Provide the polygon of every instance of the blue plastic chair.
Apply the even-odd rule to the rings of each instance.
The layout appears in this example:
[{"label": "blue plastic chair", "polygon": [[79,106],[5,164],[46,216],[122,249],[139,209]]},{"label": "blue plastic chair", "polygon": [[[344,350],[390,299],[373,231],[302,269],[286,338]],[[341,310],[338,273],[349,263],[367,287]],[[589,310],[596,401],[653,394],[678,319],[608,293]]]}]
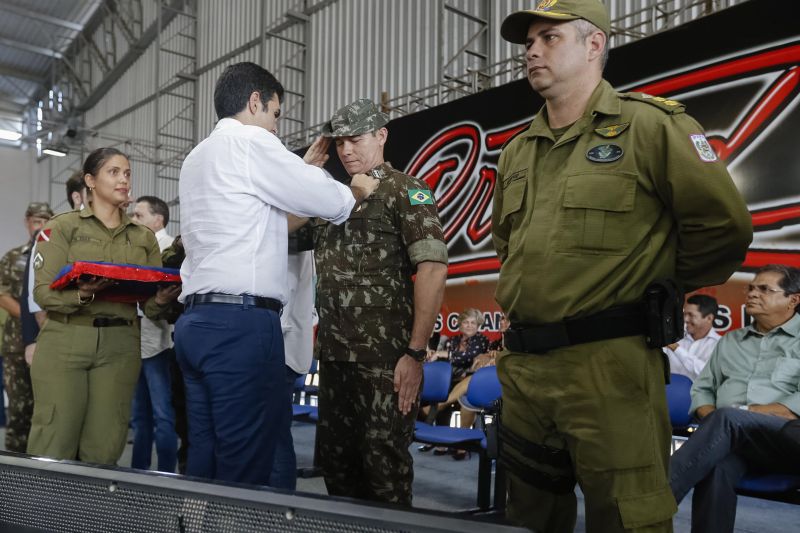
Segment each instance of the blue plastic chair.
[{"label": "blue plastic chair", "polygon": [[789,503],[800,504],[800,476],[795,475],[773,474],[767,475],[746,475],[737,485],[736,490],[739,494],[748,496]]},{"label": "blue plastic chair", "polygon": [[670,419],[673,429],[673,434],[677,431],[685,431],[691,424],[692,417],[689,411],[691,404],[691,394],[692,380],[683,375],[672,373],[670,382],[666,387],[666,393]]},{"label": "blue plastic chair", "polygon": [[[478,490],[477,501],[479,509],[484,510],[490,508],[491,470],[491,461],[486,454],[485,442],[485,433],[483,429],[460,428],[454,428],[447,426],[435,426],[427,423],[417,422],[414,437],[414,441],[439,446],[446,446],[458,448],[479,454]],[[495,367],[487,367],[477,371],[472,377],[468,385],[466,396],[471,405],[480,410],[486,411],[492,409],[501,395],[501,391]]]},{"label": "blue plastic chair", "polygon": [[445,361],[426,362],[423,366],[423,389],[421,393],[421,401],[424,403],[439,403],[444,401],[448,398],[452,377],[452,368],[450,363]]}]

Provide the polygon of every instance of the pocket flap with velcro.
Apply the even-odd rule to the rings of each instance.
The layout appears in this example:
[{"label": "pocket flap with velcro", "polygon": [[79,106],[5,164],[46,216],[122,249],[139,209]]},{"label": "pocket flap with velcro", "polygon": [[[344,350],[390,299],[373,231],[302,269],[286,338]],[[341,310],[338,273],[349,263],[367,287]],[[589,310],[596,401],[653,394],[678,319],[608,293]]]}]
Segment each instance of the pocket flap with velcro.
[{"label": "pocket flap with velcro", "polygon": [[573,174],[567,177],[563,207],[576,208],[595,209],[616,212],[625,212],[633,210],[636,191],[636,175],[632,173],[614,172],[599,172],[593,171]]}]

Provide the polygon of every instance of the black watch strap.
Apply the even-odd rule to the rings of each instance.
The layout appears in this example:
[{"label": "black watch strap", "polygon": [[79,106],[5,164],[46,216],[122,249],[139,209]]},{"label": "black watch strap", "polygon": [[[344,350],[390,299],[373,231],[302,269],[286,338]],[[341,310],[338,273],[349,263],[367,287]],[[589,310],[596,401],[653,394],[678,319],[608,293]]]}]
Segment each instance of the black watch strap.
[{"label": "black watch strap", "polygon": [[420,362],[424,361],[427,356],[427,350],[425,349],[415,350],[409,347],[405,348],[405,353],[417,361]]}]

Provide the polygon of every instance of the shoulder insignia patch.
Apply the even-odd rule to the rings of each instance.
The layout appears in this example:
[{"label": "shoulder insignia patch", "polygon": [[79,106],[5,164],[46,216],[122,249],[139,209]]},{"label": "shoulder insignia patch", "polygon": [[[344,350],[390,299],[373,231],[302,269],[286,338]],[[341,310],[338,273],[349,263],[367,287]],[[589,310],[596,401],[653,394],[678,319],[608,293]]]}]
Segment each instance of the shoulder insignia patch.
[{"label": "shoulder insignia patch", "polygon": [[40,231],[37,238],[37,242],[46,242],[50,241],[50,236],[52,232],[52,229],[48,228]]},{"label": "shoulder insignia patch", "polygon": [[645,102],[658,108],[670,114],[684,113],[686,107],[681,103],[679,101],[651,95],[644,93],[630,92],[628,93],[619,93],[620,98],[630,100]]},{"label": "shoulder insignia patch", "polygon": [[433,199],[431,191],[422,189],[408,189],[408,196],[410,201],[410,205],[433,205]]},{"label": "shoulder insignia patch", "polygon": [[717,156],[704,134],[692,134],[690,138],[701,160],[705,162],[714,162],[718,160]]},{"label": "shoulder insignia patch", "polygon": [[599,135],[606,138],[611,138],[619,136],[623,132],[627,129],[630,124],[629,121],[625,123],[612,125],[600,128],[593,130]]},{"label": "shoulder insignia patch", "polygon": [[39,270],[43,265],[44,260],[42,255],[38,250],[34,258],[33,263],[34,269]]}]

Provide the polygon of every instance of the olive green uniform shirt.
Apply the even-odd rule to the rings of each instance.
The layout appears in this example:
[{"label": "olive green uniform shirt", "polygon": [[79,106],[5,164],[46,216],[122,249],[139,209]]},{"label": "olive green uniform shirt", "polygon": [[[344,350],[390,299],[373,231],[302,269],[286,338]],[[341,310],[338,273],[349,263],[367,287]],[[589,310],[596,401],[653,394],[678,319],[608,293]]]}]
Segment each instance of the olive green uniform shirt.
[{"label": "olive green uniform shirt", "polygon": [[543,107],[528,129],[511,140],[500,155],[492,216],[494,244],[502,264],[495,298],[513,322],[539,324],[596,313],[607,308],[640,300],[647,285],[657,278],[674,278],[687,290],[723,283],[740,266],[753,235],[750,215],[726,168],[709,147],[697,122],[685,113],[680,103],[637,93],[618,93],[603,79],[594,92],[583,115],[555,141]]},{"label": "olive green uniform shirt", "polygon": [[[0,261],[0,294],[7,294],[19,302],[22,292],[24,275],[31,246],[30,242],[7,251]],[[21,318],[9,316],[3,327],[2,353],[21,353],[25,350],[22,341]]]},{"label": "olive green uniform shirt", "polygon": [[447,250],[433,195],[426,183],[393,169],[387,162],[378,167],[384,174],[376,191],[341,225],[315,223],[315,256],[318,277],[317,300],[320,321],[316,350],[317,357],[322,361],[394,362],[402,355],[410,339],[413,322],[413,277],[418,263],[428,261],[447,263]]},{"label": "olive green uniform shirt", "polygon": [[[94,214],[91,207],[87,206],[79,212],[73,211],[53,217],[39,235],[33,260],[35,274],[34,299],[45,311],[66,315],[117,318],[136,320],[136,305],[102,300],[99,296],[90,305],[79,305],[78,289],[54,290],[48,288],[65,265],[78,261],[97,261],[161,267],[161,255],[157,241],[152,231],[145,227],[134,223],[121,211],[121,225],[112,229],[107,228]],[[147,318],[158,319],[168,306],[160,306],[155,303],[155,297],[150,297],[142,308]]]}]

